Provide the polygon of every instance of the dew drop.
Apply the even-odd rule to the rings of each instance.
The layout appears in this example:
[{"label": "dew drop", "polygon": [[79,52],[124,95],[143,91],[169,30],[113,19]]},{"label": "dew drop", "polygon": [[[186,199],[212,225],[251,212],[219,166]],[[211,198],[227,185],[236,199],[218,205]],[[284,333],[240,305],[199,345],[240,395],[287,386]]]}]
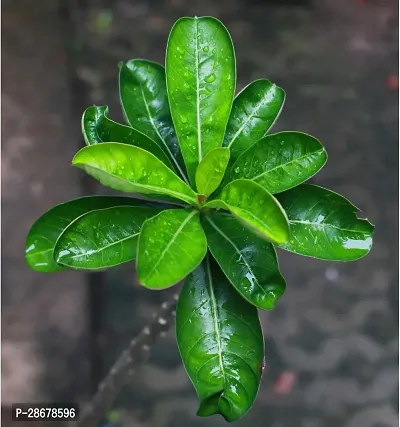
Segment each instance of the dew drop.
[{"label": "dew drop", "polygon": [[187,123],[187,118],[186,117],[182,115],[180,118],[182,123]]},{"label": "dew drop", "polygon": [[209,51],[209,47],[207,46],[206,45],[203,49],[204,52],[208,52]]},{"label": "dew drop", "polygon": [[212,52],[214,55],[217,51],[215,47],[212,51]]},{"label": "dew drop", "polygon": [[237,167],[234,169],[235,173],[239,173],[240,171],[240,167]]},{"label": "dew drop", "polygon": [[216,79],[216,75],[213,73],[211,74],[206,77],[205,76],[205,80],[207,83],[211,83],[215,81]]}]

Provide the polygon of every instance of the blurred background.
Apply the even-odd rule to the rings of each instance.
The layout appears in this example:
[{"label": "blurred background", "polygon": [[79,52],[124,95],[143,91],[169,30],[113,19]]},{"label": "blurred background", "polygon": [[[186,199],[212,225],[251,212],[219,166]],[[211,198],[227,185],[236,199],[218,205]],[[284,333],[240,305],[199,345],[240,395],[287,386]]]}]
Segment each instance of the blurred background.
[{"label": "blurred background", "polygon": [[[142,328],[167,292],[151,292],[137,287],[132,264],[103,273],[89,274],[70,272],[47,275],[30,271],[24,261],[24,239],[34,220],[53,205],[77,196],[99,193],[98,184],[70,165],[73,154],[84,144],[80,131],[80,115],[89,104],[109,105],[111,119],[122,120],[118,103],[117,62],[134,58],[146,58],[163,63],[169,29],[179,16],[210,15],[220,18],[230,30],[237,54],[238,90],[254,79],[266,77],[287,91],[286,105],[274,130],[298,130],[312,134],[322,141],[330,155],[327,165],[311,182],[327,187],[348,197],[376,227],[374,246],[368,257],[352,263],[329,263],[279,251],[280,264],[289,286],[275,310],[261,314],[265,334],[267,363],[259,395],[250,413],[236,426],[273,427],[394,427],[398,425],[398,2],[394,0],[98,0],[2,0],[2,404],[5,427],[11,403],[63,400],[81,402],[87,399],[129,339]],[[196,418],[197,401],[178,354],[172,330],[152,348],[151,357],[122,392],[103,425],[119,427],[218,427],[226,425],[221,417]]]}]

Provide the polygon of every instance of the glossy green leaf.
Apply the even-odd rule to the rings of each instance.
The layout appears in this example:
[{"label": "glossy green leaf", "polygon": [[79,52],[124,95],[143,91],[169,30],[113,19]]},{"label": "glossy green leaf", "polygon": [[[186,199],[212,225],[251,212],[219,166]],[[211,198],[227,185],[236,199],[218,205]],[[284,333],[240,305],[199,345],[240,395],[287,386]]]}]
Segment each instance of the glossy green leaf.
[{"label": "glossy green leaf", "polygon": [[166,56],[166,67],[167,87],[172,117],[182,153],[191,182],[194,186],[197,166],[206,154],[214,148],[221,147],[233,100],[236,82],[235,56],[231,39],[229,33],[220,21],[211,17],[189,18],[184,17],[178,20],[172,29],[168,41]]},{"label": "glossy green leaf", "polygon": [[26,260],[29,266],[33,269],[40,272],[55,272],[64,268],[54,261],[53,254],[57,241],[64,231],[76,220],[83,215],[91,211],[98,209],[102,209],[114,206],[127,205],[135,206],[140,205],[145,205],[145,202],[126,197],[104,196],[93,196],[89,197],[83,197],[60,204],[54,207],[41,216],[32,226],[27,237],[26,244]]},{"label": "glossy green leaf", "polygon": [[187,185],[172,171],[164,164],[152,154],[138,147],[125,144],[115,143],[110,142],[106,144],[99,144],[85,147],[76,154],[73,160],[73,165],[79,167],[99,181],[105,186],[119,191],[146,194],[164,194],[184,201],[190,204],[197,205],[196,193]]},{"label": "glossy green leaf", "polygon": [[140,234],[137,252],[137,270],[139,281],[143,286],[154,289],[161,289],[169,287],[180,281],[198,266],[206,254],[207,248],[206,238],[200,223],[199,212],[194,210],[176,210],[164,211],[144,223]]},{"label": "glossy green leaf", "polygon": [[280,132],[263,138],[254,144],[240,156],[229,170],[226,177],[227,181],[243,178],[251,180],[259,184],[271,193],[278,193],[287,190],[300,184],[316,174],[323,166],[326,163],[327,157],[326,151],[318,140],[311,136],[300,132]]},{"label": "glossy green leaf", "polygon": [[206,234],[208,246],[213,256],[226,276],[240,294],[248,301],[260,309],[269,310],[273,308],[278,298],[284,293],[286,285],[283,277],[280,273],[276,253],[272,244],[260,238],[245,228],[232,216],[220,213],[214,213],[205,217],[202,222],[203,227]]},{"label": "glossy green leaf", "polygon": [[78,269],[94,270],[108,268],[133,260],[136,256],[136,246],[142,224],[147,219],[158,214],[160,210],[145,207],[125,206],[117,206],[109,208],[93,211],[83,215],[70,225],[57,241],[54,253],[54,257],[57,263]]},{"label": "glossy green leaf", "polygon": [[291,239],[280,247],[299,254],[322,259],[338,261],[349,261],[358,259],[366,255],[372,247],[373,226],[365,219],[357,218],[358,209],[342,196],[319,186],[303,184],[277,196],[282,205],[286,209],[291,229]]},{"label": "glossy green leaf", "polygon": [[107,117],[108,111],[108,106],[103,106],[99,107],[95,106],[91,106],[86,109],[82,117],[82,131],[87,145],[91,145],[106,142],[116,142],[133,145],[148,151],[153,154],[169,167],[173,169],[172,163],[167,155],[158,144],[139,131],[130,127],[122,125],[111,120]]},{"label": "glossy green leaf", "polygon": [[195,178],[196,182],[197,192],[203,195],[208,196],[216,190],[224,177],[225,171],[229,161],[229,149],[220,147],[212,150],[202,159],[197,169]]},{"label": "glossy green leaf", "polygon": [[179,298],[176,316],[176,333],[179,350],[187,372],[196,390],[200,403],[198,416],[207,416],[220,413],[227,421],[235,421],[241,418],[253,404],[260,384],[264,347],[262,331],[256,308],[244,300],[229,283],[218,267],[205,261],[186,279]]},{"label": "glossy green leaf", "polygon": [[170,112],[166,87],[165,70],[162,65],[146,60],[138,59],[128,61],[121,66],[120,70],[119,81],[120,97],[123,111],[128,124],[132,127],[143,133],[158,144],[169,157],[182,179],[187,182],[182,159]]},{"label": "glossy green leaf", "polygon": [[223,146],[229,147],[231,151],[231,158],[235,159],[258,140],[263,137],[272,126],[277,119],[282,109],[285,99],[285,94],[284,90],[264,78],[253,82],[246,87],[235,97],[232,108],[227,127]]},{"label": "glossy green leaf", "polygon": [[287,241],[290,234],[289,224],[284,210],[275,198],[268,192],[258,184],[250,180],[240,179],[227,184],[223,189],[218,199],[209,202],[204,205],[204,208],[212,208],[228,210],[247,227],[261,236],[270,240],[275,243],[283,243]]}]

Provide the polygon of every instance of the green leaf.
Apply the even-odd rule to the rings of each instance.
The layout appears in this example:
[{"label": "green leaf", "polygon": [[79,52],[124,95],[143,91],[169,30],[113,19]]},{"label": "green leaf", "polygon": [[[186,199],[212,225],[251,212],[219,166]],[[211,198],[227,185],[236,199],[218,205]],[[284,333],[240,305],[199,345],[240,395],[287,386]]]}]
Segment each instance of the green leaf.
[{"label": "green leaf", "polygon": [[228,210],[247,227],[260,236],[268,239],[275,243],[283,243],[288,240],[290,233],[288,221],[284,210],[274,197],[258,184],[249,180],[241,179],[233,181],[225,186],[220,194],[219,199],[211,201],[205,204],[203,208],[212,208]]},{"label": "green leaf", "polygon": [[229,149],[220,147],[212,150],[202,159],[197,169],[195,178],[196,182],[197,192],[203,195],[208,196],[216,190],[224,177],[225,171],[229,161]]},{"label": "green leaf", "polygon": [[153,289],[161,289],[169,287],[177,283],[197,267],[205,256],[207,249],[206,237],[200,223],[198,211],[182,210],[166,210],[154,217],[144,222],[139,238],[137,253],[137,270],[139,281],[143,286]]},{"label": "green leaf", "polygon": [[195,175],[197,167],[205,155],[214,148],[221,147],[233,100],[236,82],[236,76],[235,57],[232,43],[229,33],[220,21],[211,17],[189,18],[185,17],[178,20],[172,28],[168,41],[166,56],[166,67],[167,87],[172,117],[182,153],[191,183],[195,185]]},{"label": "green leaf", "polygon": [[133,145],[148,151],[153,154],[169,167],[173,169],[172,163],[167,155],[159,145],[155,142],[139,131],[130,127],[119,124],[111,120],[107,117],[108,111],[108,106],[103,106],[99,107],[95,106],[91,106],[86,109],[82,118],[82,131],[87,145],[91,145],[106,142],[116,142]]},{"label": "green leaf", "polygon": [[234,100],[226,131],[225,137],[223,145],[231,149],[231,158],[235,159],[259,139],[263,137],[276,121],[283,107],[285,99],[285,94],[284,90],[264,78],[251,83],[240,92]]},{"label": "green leaf", "polygon": [[300,132],[281,132],[265,137],[258,141],[242,154],[236,161],[227,174],[227,182],[235,179],[246,178],[258,183],[268,191],[272,193],[279,193],[296,186],[307,180],[318,172],[326,162],[327,158],[326,151],[318,140],[311,136]]},{"label": "green leaf", "polygon": [[143,133],[158,144],[168,156],[184,181],[188,183],[184,170],[183,163],[170,112],[166,87],[165,70],[162,65],[146,60],[139,59],[127,61],[120,66],[119,82],[120,96],[122,108],[126,119],[129,125],[134,128]]},{"label": "green leaf", "polygon": [[54,261],[53,254],[57,241],[64,231],[76,220],[83,215],[93,210],[106,208],[114,206],[127,205],[135,206],[140,205],[145,205],[145,202],[126,197],[104,196],[91,196],[80,198],[55,206],[40,217],[32,226],[28,234],[26,242],[26,260],[29,266],[33,269],[40,272],[53,272],[58,271],[64,268]]},{"label": "green leaf", "polygon": [[202,223],[207,239],[208,246],[213,256],[226,276],[240,294],[248,301],[260,309],[269,310],[273,308],[279,297],[283,295],[286,287],[285,280],[280,273],[275,249],[272,244],[251,233],[245,228],[232,216],[220,213],[213,213],[203,219]]},{"label": "green leaf", "polygon": [[217,266],[204,262],[185,280],[178,303],[176,317],[176,333],[179,350],[187,372],[196,390],[200,403],[197,415],[204,416],[220,414],[228,421],[235,421],[241,418],[252,406],[260,384],[264,347],[262,331],[256,308],[244,300],[227,281]]},{"label": "green leaf", "polygon": [[110,142],[106,144],[99,144],[85,147],[76,154],[73,160],[73,165],[79,167],[99,181],[103,185],[116,190],[126,192],[148,194],[164,194],[184,201],[190,204],[197,205],[196,193],[177,176],[171,170],[152,154],[138,147],[125,144],[115,143]]},{"label": "green leaf", "polygon": [[58,240],[54,253],[54,257],[57,263],[78,269],[94,270],[108,268],[133,260],[136,256],[136,246],[141,227],[145,220],[159,213],[159,210],[146,207],[122,206],[115,206],[110,208],[93,211],[83,215],[70,225]]},{"label": "green leaf", "polygon": [[366,255],[372,247],[373,225],[366,220],[357,218],[358,209],[342,196],[319,186],[303,184],[298,187],[278,195],[278,199],[286,210],[291,228],[291,239],[280,247],[299,254],[321,259],[339,261],[349,261],[358,259]]}]

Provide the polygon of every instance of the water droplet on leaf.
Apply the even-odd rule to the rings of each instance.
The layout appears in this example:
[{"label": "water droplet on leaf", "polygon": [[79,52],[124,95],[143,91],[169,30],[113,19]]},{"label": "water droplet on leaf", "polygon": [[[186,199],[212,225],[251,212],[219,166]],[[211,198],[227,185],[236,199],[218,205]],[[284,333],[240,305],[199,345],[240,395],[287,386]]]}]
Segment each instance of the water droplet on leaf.
[{"label": "water droplet on leaf", "polygon": [[208,83],[211,83],[215,81],[216,79],[216,75],[213,73],[205,77],[205,81]]}]

